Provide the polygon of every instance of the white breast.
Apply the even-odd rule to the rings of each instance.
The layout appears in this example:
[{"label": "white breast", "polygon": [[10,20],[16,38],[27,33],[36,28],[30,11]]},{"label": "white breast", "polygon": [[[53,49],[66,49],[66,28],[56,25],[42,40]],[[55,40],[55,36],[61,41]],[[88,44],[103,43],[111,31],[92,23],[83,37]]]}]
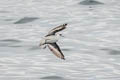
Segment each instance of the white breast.
[{"label": "white breast", "polygon": [[52,36],[48,36],[44,39],[47,41],[44,42],[49,43],[54,43],[58,41],[58,37],[54,35]]}]

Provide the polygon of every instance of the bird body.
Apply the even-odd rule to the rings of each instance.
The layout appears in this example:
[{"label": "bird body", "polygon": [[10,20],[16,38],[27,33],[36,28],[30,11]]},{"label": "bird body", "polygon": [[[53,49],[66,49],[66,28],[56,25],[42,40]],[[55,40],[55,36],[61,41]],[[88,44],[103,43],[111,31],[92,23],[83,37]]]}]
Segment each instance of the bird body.
[{"label": "bird body", "polygon": [[46,44],[50,43],[54,43],[57,42],[60,36],[58,35],[53,35],[45,37],[46,41],[45,42]]},{"label": "bird body", "polygon": [[49,43],[53,43],[57,42],[60,36],[61,35],[53,35],[49,36],[45,36],[40,42],[40,45],[49,44]]},{"label": "bird body", "polygon": [[42,48],[46,48],[46,44],[47,45],[49,49],[53,52],[53,54],[57,56],[57,57],[65,60],[64,56],[62,52],[56,42],[58,41],[60,36],[61,36],[63,35],[59,34],[56,33],[64,29],[65,29],[67,24],[62,24],[64,25],[61,25],[55,28],[50,31],[49,32],[44,38],[40,40],[40,47],[45,46]]}]

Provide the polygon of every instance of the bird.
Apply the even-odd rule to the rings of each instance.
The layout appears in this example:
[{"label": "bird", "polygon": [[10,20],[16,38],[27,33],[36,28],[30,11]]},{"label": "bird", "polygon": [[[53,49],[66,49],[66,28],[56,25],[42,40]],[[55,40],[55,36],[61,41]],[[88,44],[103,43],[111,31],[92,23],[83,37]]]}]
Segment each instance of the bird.
[{"label": "bird", "polygon": [[41,39],[40,42],[39,46],[42,48],[42,46],[44,50],[47,46],[49,49],[50,49],[55,56],[64,60],[65,60],[65,57],[58,44],[57,43],[60,37],[65,37],[61,34],[59,34],[57,33],[65,29],[66,29],[67,23],[60,25],[59,26],[54,28],[48,32],[48,34],[44,36],[45,37]]}]

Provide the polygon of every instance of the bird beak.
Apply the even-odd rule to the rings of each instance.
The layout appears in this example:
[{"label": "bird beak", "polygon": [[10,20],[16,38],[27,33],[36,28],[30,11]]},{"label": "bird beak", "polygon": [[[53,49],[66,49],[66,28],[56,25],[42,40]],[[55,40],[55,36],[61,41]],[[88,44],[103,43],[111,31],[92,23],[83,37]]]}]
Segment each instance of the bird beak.
[{"label": "bird beak", "polygon": [[62,35],[61,35],[61,37],[66,37]]},{"label": "bird beak", "polygon": [[66,37],[61,34],[60,35],[62,37]]}]

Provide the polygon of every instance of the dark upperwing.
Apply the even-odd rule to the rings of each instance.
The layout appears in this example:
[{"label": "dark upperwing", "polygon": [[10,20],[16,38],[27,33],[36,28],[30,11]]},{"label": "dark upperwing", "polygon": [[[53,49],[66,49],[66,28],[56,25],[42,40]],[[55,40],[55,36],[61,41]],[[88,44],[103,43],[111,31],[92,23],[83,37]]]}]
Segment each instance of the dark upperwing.
[{"label": "dark upperwing", "polygon": [[60,31],[66,28],[67,24],[64,24],[59,26],[55,28],[54,27],[51,31],[50,30],[46,36],[55,35],[55,33]]},{"label": "dark upperwing", "polygon": [[50,43],[52,44],[48,44],[48,48],[53,52],[53,54],[57,56],[57,57],[65,60],[64,56],[61,50],[57,44],[55,43]]}]

